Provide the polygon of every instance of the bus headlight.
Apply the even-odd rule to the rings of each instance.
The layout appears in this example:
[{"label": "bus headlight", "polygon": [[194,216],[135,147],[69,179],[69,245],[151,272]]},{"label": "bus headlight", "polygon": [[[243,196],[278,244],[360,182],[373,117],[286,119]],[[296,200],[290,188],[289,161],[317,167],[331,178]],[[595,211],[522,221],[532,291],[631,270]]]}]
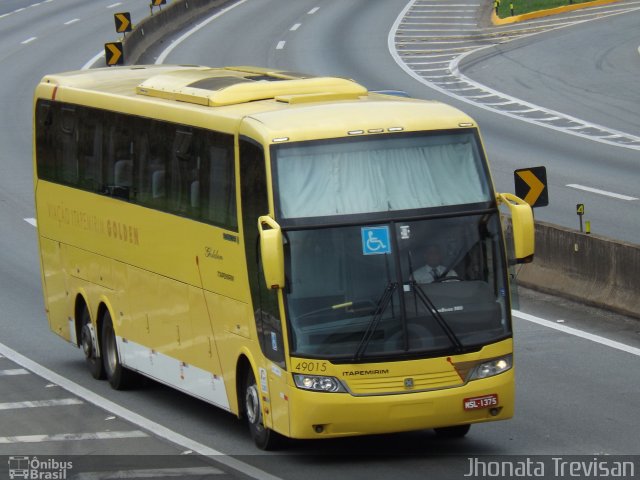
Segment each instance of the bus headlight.
[{"label": "bus headlight", "polygon": [[503,357],[484,362],[476,366],[473,370],[468,380],[473,380],[486,378],[500,374],[512,368],[513,362],[513,358],[511,354]]},{"label": "bus headlight", "polygon": [[298,388],[306,390],[325,392],[346,392],[346,390],[342,384],[337,378],[333,377],[301,374],[293,374],[295,384]]}]

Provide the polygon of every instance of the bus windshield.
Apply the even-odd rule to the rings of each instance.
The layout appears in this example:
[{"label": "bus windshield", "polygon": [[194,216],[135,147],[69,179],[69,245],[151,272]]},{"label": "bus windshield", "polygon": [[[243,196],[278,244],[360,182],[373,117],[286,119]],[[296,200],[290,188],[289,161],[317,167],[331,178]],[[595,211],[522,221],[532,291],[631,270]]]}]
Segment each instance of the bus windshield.
[{"label": "bus windshield", "polygon": [[507,311],[509,307],[498,213],[493,212],[446,218],[428,219],[380,224],[313,228],[287,231],[287,276],[289,281],[285,296],[291,333],[293,355],[354,361],[378,358],[434,356],[470,350],[508,337],[511,332]]},{"label": "bus windshield", "polygon": [[429,208],[491,201],[491,186],[481,155],[476,134],[472,130],[379,135],[277,145],[273,149],[272,154],[278,199],[277,216],[282,219],[320,217]]}]

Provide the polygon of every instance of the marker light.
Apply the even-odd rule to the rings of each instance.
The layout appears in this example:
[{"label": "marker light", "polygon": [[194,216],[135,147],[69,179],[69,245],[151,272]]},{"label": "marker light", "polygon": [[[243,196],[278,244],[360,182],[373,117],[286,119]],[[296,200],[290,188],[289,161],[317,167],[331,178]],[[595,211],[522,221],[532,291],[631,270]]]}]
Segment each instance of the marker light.
[{"label": "marker light", "polygon": [[473,380],[486,378],[500,374],[512,368],[513,362],[512,354],[482,363],[476,366],[469,377],[469,380]]},{"label": "marker light", "polygon": [[322,392],[346,392],[345,388],[337,378],[333,377],[312,375],[300,374],[293,374],[294,380],[297,387],[301,389]]}]

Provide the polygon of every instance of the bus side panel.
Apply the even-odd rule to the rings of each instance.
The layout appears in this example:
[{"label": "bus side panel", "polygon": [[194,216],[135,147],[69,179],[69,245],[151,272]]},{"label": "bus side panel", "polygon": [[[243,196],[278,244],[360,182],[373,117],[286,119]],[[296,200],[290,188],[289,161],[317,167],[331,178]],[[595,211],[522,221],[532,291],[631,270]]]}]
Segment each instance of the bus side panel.
[{"label": "bus side panel", "polygon": [[130,304],[132,321],[128,327],[117,334],[159,352],[178,359],[182,341],[188,339],[190,335],[188,320],[189,309],[188,302],[188,288],[186,284],[131,266],[127,266],[128,278],[127,284],[124,289]]},{"label": "bus side panel", "polygon": [[270,408],[271,428],[283,435],[290,436],[289,390],[290,388],[287,383],[287,372],[282,369],[271,362],[267,361],[270,365],[267,370],[268,380],[268,384],[270,392]]},{"label": "bus side panel", "polygon": [[[210,317],[211,325],[215,335],[215,342],[219,355],[219,359],[226,389],[228,395],[230,410],[234,413],[238,414],[238,401],[236,389],[236,369],[239,356],[243,348],[247,346],[247,338],[255,338],[255,325],[250,305],[209,291],[205,292]],[[251,350],[260,351],[257,344]],[[249,329],[249,324],[253,324],[253,328]]]},{"label": "bus side panel", "polygon": [[42,273],[44,284],[44,295],[45,305],[48,315],[49,324],[52,331],[68,341],[73,341],[69,326],[69,320],[68,289],[66,275],[63,266],[63,247],[59,242],[41,237],[40,240],[41,251]]},{"label": "bus side panel", "polygon": [[202,289],[190,286],[188,291],[189,315],[187,320],[190,325],[191,337],[185,341],[185,347],[181,356],[184,361],[190,364],[219,376],[222,377],[222,372],[215,340],[213,326],[210,320],[209,307]]}]

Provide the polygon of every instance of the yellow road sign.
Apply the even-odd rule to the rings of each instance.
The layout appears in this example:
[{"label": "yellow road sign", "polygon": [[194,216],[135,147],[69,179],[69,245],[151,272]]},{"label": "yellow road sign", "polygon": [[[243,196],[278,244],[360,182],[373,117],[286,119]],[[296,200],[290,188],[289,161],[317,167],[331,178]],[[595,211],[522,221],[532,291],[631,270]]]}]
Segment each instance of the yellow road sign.
[{"label": "yellow road sign", "polygon": [[166,0],[152,0],[151,6],[160,6],[166,4]]},{"label": "yellow road sign", "polygon": [[117,33],[121,33],[130,32],[132,28],[130,13],[128,12],[122,12],[118,13],[115,13],[114,16],[116,31]]},{"label": "yellow road sign", "polygon": [[546,167],[532,167],[534,168],[519,169],[514,172],[514,176],[516,195],[521,198],[532,207],[548,206],[548,195],[546,175]]},{"label": "yellow road sign", "polygon": [[124,64],[123,47],[121,42],[114,42],[110,43],[105,43],[105,57],[107,66],[120,65]]}]

